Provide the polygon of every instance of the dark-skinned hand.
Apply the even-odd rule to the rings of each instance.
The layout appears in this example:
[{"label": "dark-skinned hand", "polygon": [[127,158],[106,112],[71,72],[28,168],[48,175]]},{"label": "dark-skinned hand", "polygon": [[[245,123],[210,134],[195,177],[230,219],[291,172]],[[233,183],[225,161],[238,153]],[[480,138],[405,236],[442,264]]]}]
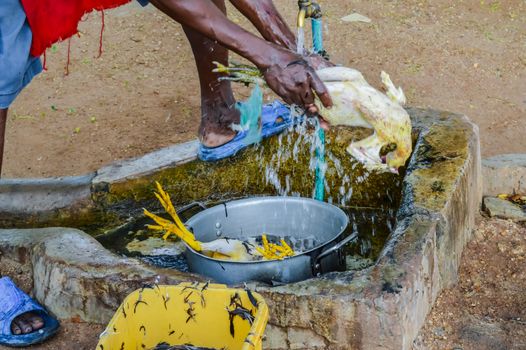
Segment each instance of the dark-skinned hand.
[{"label": "dark-skinned hand", "polygon": [[[309,115],[317,115],[318,109],[315,104],[315,96],[316,94],[325,108],[332,108],[332,100],[324,84],[317,75],[313,67],[308,64],[306,60],[299,58],[285,65],[275,64],[266,69],[264,73],[264,77],[269,87],[282,98],[287,104],[294,104],[306,110]],[[308,60],[314,60],[320,66],[326,63],[330,68],[331,63],[316,55],[319,59],[314,56],[307,57]],[[328,129],[329,124],[320,117],[320,124],[322,128]]]},{"label": "dark-skinned hand", "polygon": [[[331,62],[320,55],[316,54],[311,54],[305,57],[306,62],[307,61],[310,66],[317,70],[325,68],[335,67],[336,65]],[[328,130],[330,126],[328,122],[323,119],[323,116],[318,115],[319,121],[320,121],[320,125],[323,129]],[[313,115],[317,113],[317,107],[313,105],[312,106],[308,106],[307,111],[308,113]]]},{"label": "dark-skinned hand", "polygon": [[325,108],[332,108],[332,100],[324,84],[317,75],[312,67],[308,65],[306,61],[300,58],[285,65],[275,64],[266,69],[264,73],[264,77],[269,87],[282,98],[287,104],[294,104],[311,112],[317,112],[317,107],[315,110],[315,93]]},{"label": "dark-skinned hand", "polygon": [[304,57],[304,58],[308,63],[308,64],[316,70],[322,69],[325,68],[335,67],[336,65],[331,62],[323,57],[317,54],[311,54],[309,55]]}]

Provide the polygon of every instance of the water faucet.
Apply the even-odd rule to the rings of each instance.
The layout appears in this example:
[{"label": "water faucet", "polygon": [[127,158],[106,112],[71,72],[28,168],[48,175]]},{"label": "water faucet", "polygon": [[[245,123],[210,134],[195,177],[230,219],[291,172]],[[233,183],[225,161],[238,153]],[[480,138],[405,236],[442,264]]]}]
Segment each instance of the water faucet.
[{"label": "water faucet", "polygon": [[298,12],[297,24],[298,28],[304,28],[305,24],[305,19],[310,18],[322,18],[322,13],[320,5],[314,1],[310,0],[298,0],[299,14]]}]

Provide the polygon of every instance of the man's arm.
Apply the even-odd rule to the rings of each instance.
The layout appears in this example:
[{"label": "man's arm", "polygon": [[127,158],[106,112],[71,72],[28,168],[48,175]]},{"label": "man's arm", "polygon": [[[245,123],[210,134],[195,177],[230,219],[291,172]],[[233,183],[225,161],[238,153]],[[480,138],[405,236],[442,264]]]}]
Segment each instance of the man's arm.
[{"label": "man's arm", "polygon": [[267,41],[280,45],[287,48],[292,51],[296,52],[296,39],[294,34],[274,5],[272,0],[229,0],[245,17],[247,17],[256,28]]},{"label": "man's arm", "polygon": [[[229,0],[245,17],[247,17],[260,33],[266,40],[284,47],[292,51],[297,52],[297,44],[295,35],[281,15],[275,7],[272,0]],[[325,68],[334,66],[334,64],[317,54],[311,54],[304,57],[309,64],[315,69]]]},{"label": "man's arm", "polygon": [[154,5],[178,22],[187,26],[213,40],[217,40],[221,45],[235,52],[251,61],[262,71],[269,86],[288,103],[293,103],[299,106],[308,107],[314,103],[314,91],[325,106],[332,106],[332,101],[323,83],[310,66],[306,65],[300,56],[275,44],[257,37],[232,22],[209,0],[150,0]]}]

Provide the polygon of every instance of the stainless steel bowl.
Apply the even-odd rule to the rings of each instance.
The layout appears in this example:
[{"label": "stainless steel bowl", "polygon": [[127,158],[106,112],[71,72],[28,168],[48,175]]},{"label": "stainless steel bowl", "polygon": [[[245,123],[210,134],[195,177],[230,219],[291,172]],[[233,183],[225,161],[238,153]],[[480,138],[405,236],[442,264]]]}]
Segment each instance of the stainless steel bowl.
[{"label": "stainless steel bowl", "polygon": [[337,245],[338,240],[348,225],[349,220],[346,214],[339,208],[330,204],[306,198],[290,197],[257,197],[228,202],[205,210],[192,217],[186,222],[186,226],[193,232],[199,241],[208,242],[224,237],[242,239],[261,236],[263,233],[286,238],[291,241],[303,242],[312,240],[312,246],[299,254],[282,260],[241,262],[220,260],[208,257],[187,247],[186,255],[190,271],[209,277],[220,283],[233,284],[250,281],[260,281],[268,283],[290,283],[310,278],[325,272],[337,270],[343,268],[344,264],[340,249],[344,244],[355,239],[352,235]]}]

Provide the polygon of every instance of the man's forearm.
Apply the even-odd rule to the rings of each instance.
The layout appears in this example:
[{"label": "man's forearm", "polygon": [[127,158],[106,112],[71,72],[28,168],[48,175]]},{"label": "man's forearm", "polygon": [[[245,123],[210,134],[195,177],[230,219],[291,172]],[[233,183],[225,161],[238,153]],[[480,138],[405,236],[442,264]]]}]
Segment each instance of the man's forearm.
[{"label": "man's forearm", "polygon": [[293,57],[285,50],[281,49],[276,45],[268,42],[250,33],[239,26],[228,20],[226,16],[209,0],[151,0],[151,3],[180,23],[191,28],[209,38],[213,40],[217,40],[221,45],[231,50],[248,59],[261,69],[265,69],[275,64],[281,64]]},{"label": "man's forearm", "polygon": [[275,7],[272,0],[229,0],[243,15],[249,19],[267,41],[284,46],[290,50],[296,51],[296,37]]}]

